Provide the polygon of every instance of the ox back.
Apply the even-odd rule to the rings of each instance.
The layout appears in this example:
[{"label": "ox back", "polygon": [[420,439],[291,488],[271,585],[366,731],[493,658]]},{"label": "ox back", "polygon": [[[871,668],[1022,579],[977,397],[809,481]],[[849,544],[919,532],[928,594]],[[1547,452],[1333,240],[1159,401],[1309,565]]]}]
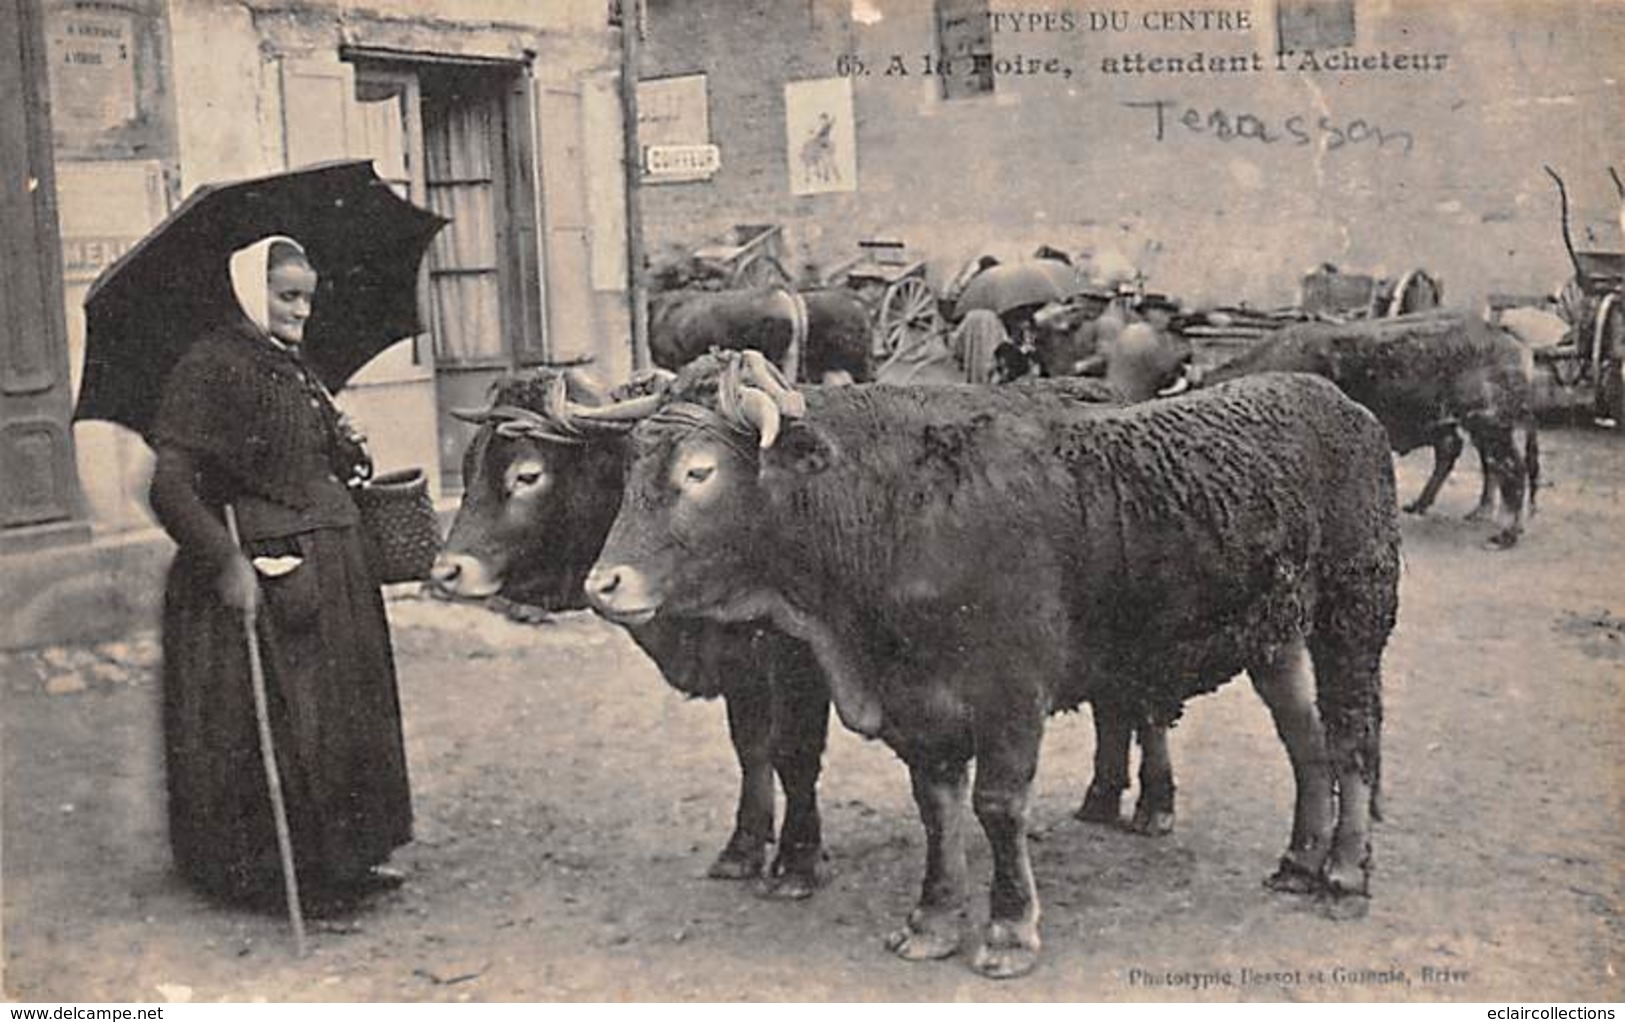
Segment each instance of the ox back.
[{"label": "ox back", "polygon": [[1051,660],[1043,672],[1050,709],[1069,708],[1121,685],[1131,686],[1155,716],[1166,718],[1190,695],[1210,690],[1243,669],[1250,658],[1326,617],[1365,621],[1364,641],[1380,641],[1393,621],[1397,536],[1392,510],[1393,478],[1383,434],[1369,415],[1310,378],[1275,375],[1193,396],[1117,409],[1081,403],[1070,381],[992,392],[972,387],[808,391],[809,415],[847,456],[831,470],[772,497],[776,514],[786,515],[766,569],[788,600],[833,622],[843,641],[870,654],[876,676],[892,673],[899,662],[926,675],[946,661],[968,656],[996,665]]},{"label": "ox back", "polygon": [[920,904],[887,944],[903,958],[941,957],[958,949],[966,890],[959,818],[971,758],[977,763],[972,804],[992,847],[994,872],[988,924],[972,965],[989,977],[1018,976],[1033,967],[1039,943],[1037,896],[1026,845],[1026,807],[1046,715],[1091,700],[1169,718],[1183,701],[1247,669],[1273,714],[1300,783],[1291,842],[1272,884],[1342,896],[1367,891],[1370,817],[1380,766],[1380,659],[1397,612],[1398,535],[1388,443],[1377,421],[1326,381],[1299,374],[1267,374],[1187,397],[1117,409],[1085,409],[1059,388],[846,388],[807,392],[805,416],[764,431],[765,451],[720,415],[745,401],[717,400],[716,380],[696,366],[668,393],[669,407],[638,428],[626,497],[587,588],[596,608],[609,615],[673,611],[719,617],[765,613],[815,648],[844,724],[885,741],[908,763],[929,846]]},{"label": "ox back", "polygon": [[[1435,448],[1434,468],[1420,495],[1404,509],[1421,514],[1433,504],[1462,447],[1458,427],[1470,436],[1480,456],[1484,477],[1479,502],[1469,519],[1492,518],[1497,492],[1510,521],[1490,540],[1494,546],[1512,546],[1521,534],[1525,493],[1532,514],[1539,474],[1539,447],[1533,407],[1531,355],[1511,337],[1473,317],[1451,312],[1426,312],[1387,319],[1304,323],[1286,327],[1243,354],[1203,375],[1205,385],[1262,372],[1309,372],[1328,379],[1375,414],[1386,430],[1392,449],[1402,455],[1428,443]],[[1516,430],[1524,433],[1522,448],[1515,440]]]},{"label": "ox back", "polygon": [[[794,322],[782,289],[772,287],[721,291],[684,290],[659,293],[650,298],[650,353],[656,365],[673,371],[712,349],[757,349],[782,366],[793,335]],[[867,308],[854,296],[838,288],[800,292],[806,307],[806,350],[801,359],[801,376],[814,383],[831,374],[845,373],[855,383],[871,379],[871,327]]]}]

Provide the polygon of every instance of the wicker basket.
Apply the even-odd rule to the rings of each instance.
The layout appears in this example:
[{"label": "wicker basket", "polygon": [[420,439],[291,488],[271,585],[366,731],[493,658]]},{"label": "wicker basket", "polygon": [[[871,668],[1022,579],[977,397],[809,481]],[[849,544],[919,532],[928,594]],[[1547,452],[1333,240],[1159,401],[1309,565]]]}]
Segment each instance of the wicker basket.
[{"label": "wicker basket", "polygon": [[413,468],[384,474],[372,480],[353,494],[360,513],[369,554],[381,582],[387,584],[427,579],[440,545],[438,522],[422,468]]}]

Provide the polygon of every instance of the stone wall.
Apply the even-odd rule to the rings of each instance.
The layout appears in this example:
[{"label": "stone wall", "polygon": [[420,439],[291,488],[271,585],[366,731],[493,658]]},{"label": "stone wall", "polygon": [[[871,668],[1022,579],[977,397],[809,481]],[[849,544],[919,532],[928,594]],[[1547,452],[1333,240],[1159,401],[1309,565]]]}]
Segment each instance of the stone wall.
[{"label": "stone wall", "polygon": [[[847,257],[860,236],[898,236],[930,256],[937,281],[976,253],[1018,255],[1045,241],[1069,250],[1107,243],[1144,264],[1155,287],[1194,301],[1288,302],[1304,269],[1322,262],[1398,273],[1420,263],[1444,278],[1451,301],[1474,302],[1487,291],[1549,289],[1569,271],[1559,232],[1557,195],[1541,164],[1558,165],[1601,222],[1614,221],[1606,165],[1621,163],[1625,98],[1614,67],[1625,48],[1625,6],[1496,0],[1468,5],[1357,0],[1355,54],[1376,63],[1372,70],[1306,69],[1297,57],[1276,65],[1274,3],[1190,4],[1232,14],[1232,30],[1184,31],[1144,21],[1157,7],[1125,0],[1114,7],[1054,7],[1050,31],[1014,31],[1015,5],[995,2],[994,55],[1000,62],[993,95],[946,101],[920,66],[936,35],[928,0],[812,0],[806,3],[651,0],[644,77],[704,71],[709,77],[712,138],[722,148],[722,169],[712,182],[646,188],[642,202],[650,249],[688,246],[737,222],[783,222],[797,258],[826,263]],[[854,79],[859,190],[852,193],[795,198],[787,189],[783,83],[835,75],[841,54],[859,56],[870,72]],[[1247,65],[1241,71],[1147,74],[1151,59],[1198,55]],[[1124,31],[1091,31],[1090,14],[1120,12]],[[886,73],[895,54],[908,75]],[[1431,70],[1394,70],[1425,61]]]}]

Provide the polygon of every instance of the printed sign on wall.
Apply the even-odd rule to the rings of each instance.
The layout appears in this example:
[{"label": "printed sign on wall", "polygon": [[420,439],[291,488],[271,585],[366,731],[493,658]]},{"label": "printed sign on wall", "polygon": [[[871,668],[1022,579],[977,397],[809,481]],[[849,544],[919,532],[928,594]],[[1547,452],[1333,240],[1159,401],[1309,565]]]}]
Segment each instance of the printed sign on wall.
[{"label": "printed sign on wall", "polygon": [[652,184],[675,183],[710,180],[720,167],[720,150],[710,142],[707,83],[706,74],[697,74],[640,81],[638,87],[638,141],[643,153],[644,182]]},{"label": "printed sign on wall", "polygon": [[856,161],[851,80],[847,76],[787,83],[785,87],[785,102],[790,193],[798,195],[856,191]]},{"label": "printed sign on wall", "polygon": [[637,97],[638,142],[645,147],[660,145],[698,145],[710,143],[708,108],[707,78],[705,73],[644,80],[638,82]]},{"label": "printed sign on wall", "polygon": [[167,64],[165,0],[42,0],[55,153],[58,159],[165,159],[173,150],[172,110],[167,95],[170,70]]}]

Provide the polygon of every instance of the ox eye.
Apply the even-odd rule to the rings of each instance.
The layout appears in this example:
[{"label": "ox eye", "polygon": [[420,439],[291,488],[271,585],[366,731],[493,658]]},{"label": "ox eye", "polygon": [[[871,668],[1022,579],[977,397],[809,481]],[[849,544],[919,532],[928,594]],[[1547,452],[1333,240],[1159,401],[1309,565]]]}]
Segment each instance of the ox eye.
[{"label": "ox eye", "polygon": [[715,465],[698,465],[688,468],[685,474],[685,481],[697,484],[702,483],[711,478],[715,471]]},{"label": "ox eye", "polygon": [[533,490],[545,485],[547,481],[547,472],[539,462],[527,461],[512,465],[507,472],[507,488],[509,493],[514,495]]}]

